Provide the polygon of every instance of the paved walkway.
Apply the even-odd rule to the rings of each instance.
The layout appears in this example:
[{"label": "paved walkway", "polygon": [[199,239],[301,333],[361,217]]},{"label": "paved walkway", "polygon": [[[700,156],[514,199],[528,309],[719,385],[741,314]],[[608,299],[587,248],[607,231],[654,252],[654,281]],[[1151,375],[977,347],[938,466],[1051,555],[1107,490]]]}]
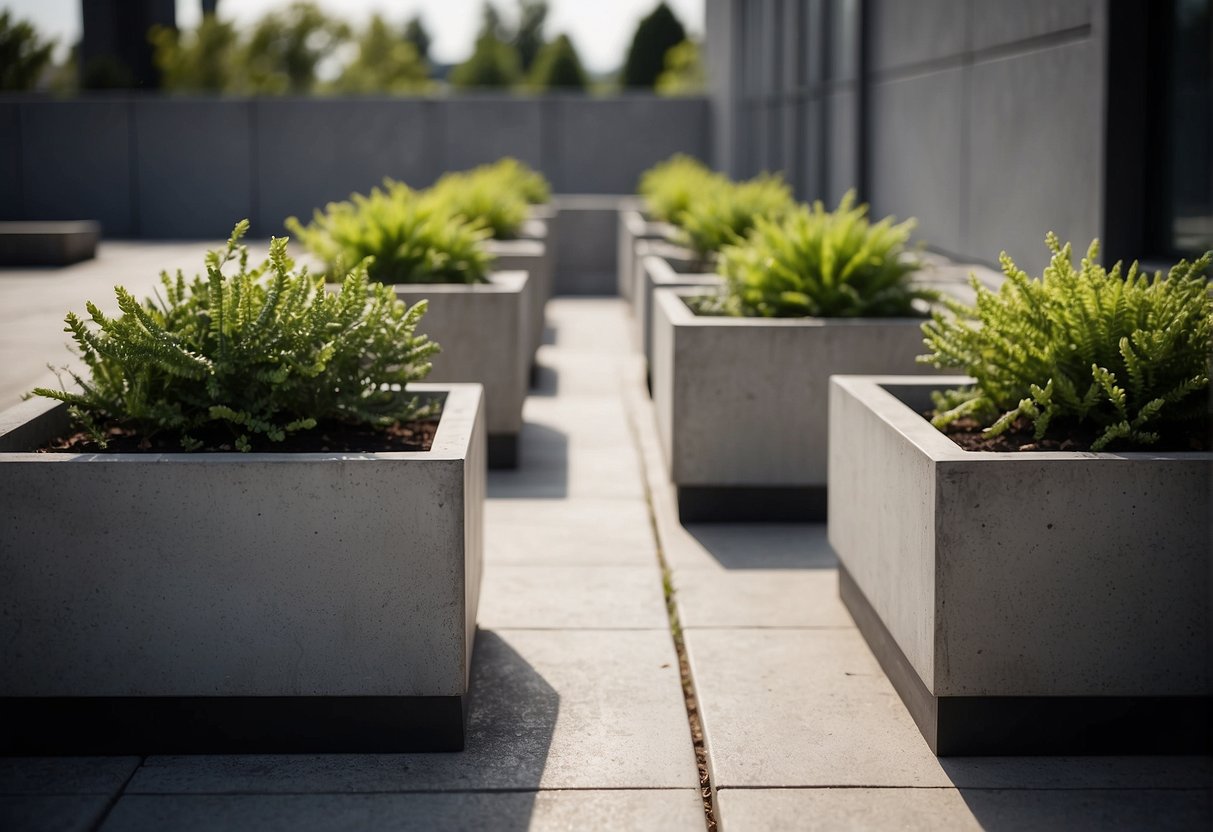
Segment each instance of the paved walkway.
[{"label": "paved walkway", "polygon": [[[838,601],[834,561],[821,526],[679,525],[655,443],[654,423],[621,301],[559,298],[548,306],[551,342],[541,349],[541,384],[528,400],[520,469],[491,475],[486,513],[486,566],[475,655],[469,748],[460,754],[146,757],[142,758],[0,759],[0,829],[342,830],[347,829],[442,830],[705,829],[692,742],[662,586],[661,557],[668,566],[706,730],[717,816],[726,832],[775,829],[1209,829],[1210,761],[1190,758],[935,759]],[[155,251],[109,243],[97,264],[60,275],[41,275],[50,301],[0,274],[0,332],[20,320],[30,341],[3,333],[0,367],[21,367],[0,378],[0,406],[8,406],[47,359],[35,355],[59,342],[43,331],[84,300],[79,289],[128,272],[133,276],[171,252],[193,264],[202,246]]]}]

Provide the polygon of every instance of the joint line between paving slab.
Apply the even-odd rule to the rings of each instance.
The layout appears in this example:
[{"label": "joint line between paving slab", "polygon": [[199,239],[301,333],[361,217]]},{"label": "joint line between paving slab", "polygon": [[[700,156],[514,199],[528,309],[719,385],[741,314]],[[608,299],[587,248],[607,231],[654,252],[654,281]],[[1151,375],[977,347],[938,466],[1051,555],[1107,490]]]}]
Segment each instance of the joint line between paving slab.
[{"label": "joint line between paving slab", "polygon": [[[671,638],[677,654],[689,725],[697,767],[700,773],[699,793],[702,799],[706,827],[711,832],[718,828],[714,803],[715,791],[711,779],[710,763],[706,748],[706,739],[698,705],[698,697],[683,636],[683,630],[675,601],[671,570],[666,562],[649,480],[648,467],[640,434],[641,427],[627,386],[620,391],[623,395],[625,413],[636,449],[641,458],[641,482],[651,530],[661,571],[663,596],[666,602]],[[629,382],[621,379],[621,387]]]},{"label": "joint line between paving slab", "polygon": [[122,797],[126,794],[126,790],[138,772],[145,764],[147,757],[141,756],[137,765],[133,767],[121,785],[107,801],[105,806],[95,822],[90,828],[95,832],[104,826],[113,810]]},{"label": "joint line between paving slab", "polygon": [[718,792],[731,791],[813,791],[836,790],[903,791],[907,790],[926,791],[996,791],[1019,792],[1069,792],[1073,791],[1096,792],[1136,792],[1140,791],[1159,792],[1183,792],[1206,793],[1211,791],[1209,787],[1187,786],[1104,786],[1090,785],[1056,786],[972,785],[883,785],[869,784],[783,785],[761,785],[745,784],[719,787]]},{"label": "joint line between paving slab", "polygon": [[192,790],[188,791],[127,791],[124,796],[177,798],[188,797],[298,797],[315,796],[320,797],[414,795],[530,794],[569,792],[640,792],[653,793],[664,792],[675,793],[695,791],[692,787],[658,787],[633,785],[629,786],[575,786],[552,788],[530,786],[526,787],[445,788],[405,789],[327,790],[223,791]]}]

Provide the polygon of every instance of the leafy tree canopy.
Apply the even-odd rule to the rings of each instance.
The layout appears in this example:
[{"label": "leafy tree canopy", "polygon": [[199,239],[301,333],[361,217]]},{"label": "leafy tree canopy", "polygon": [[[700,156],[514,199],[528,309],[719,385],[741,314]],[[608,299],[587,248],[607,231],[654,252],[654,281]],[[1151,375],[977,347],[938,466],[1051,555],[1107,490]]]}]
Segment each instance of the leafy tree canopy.
[{"label": "leafy tree canopy", "polygon": [[575,48],[568,36],[563,34],[543,47],[536,60],[531,75],[530,83],[533,87],[540,90],[560,89],[565,90],[585,90],[587,86],[587,77]]},{"label": "leafy tree canopy", "polygon": [[43,71],[50,62],[54,45],[53,41],[42,41],[30,23],[14,19],[6,9],[0,12],[0,90],[29,90],[35,86]]},{"label": "leafy tree canopy", "polygon": [[686,29],[663,1],[646,17],[640,21],[628,51],[622,74],[622,85],[626,88],[653,88],[665,67],[666,52],[686,40]]}]

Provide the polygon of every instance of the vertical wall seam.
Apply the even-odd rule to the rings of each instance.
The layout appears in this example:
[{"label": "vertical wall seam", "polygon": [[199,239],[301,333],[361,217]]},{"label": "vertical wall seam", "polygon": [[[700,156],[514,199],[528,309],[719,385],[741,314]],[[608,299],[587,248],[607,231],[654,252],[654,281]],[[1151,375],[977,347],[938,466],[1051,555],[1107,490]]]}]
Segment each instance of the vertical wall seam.
[{"label": "vertical wall seam", "polygon": [[244,102],[247,109],[247,136],[249,144],[248,171],[248,193],[249,218],[250,223],[257,223],[260,219],[260,198],[258,174],[259,166],[257,155],[257,111],[254,100],[250,98]]},{"label": "vertical wall seam", "polygon": [[128,236],[138,238],[143,236],[143,232],[140,211],[138,163],[138,122],[136,100],[130,97],[127,101],[128,144],[129,160],[128,178],[130,191],[129,200],[129,213],[130,231]]},{"label": "vertical wall seam", "polygon": [[25,113],[26,105],[22,103],[16,103],[16,164],[17,186],[17,219],[30,219],[26,203],[25,164],[24,146],[25,142]]}]

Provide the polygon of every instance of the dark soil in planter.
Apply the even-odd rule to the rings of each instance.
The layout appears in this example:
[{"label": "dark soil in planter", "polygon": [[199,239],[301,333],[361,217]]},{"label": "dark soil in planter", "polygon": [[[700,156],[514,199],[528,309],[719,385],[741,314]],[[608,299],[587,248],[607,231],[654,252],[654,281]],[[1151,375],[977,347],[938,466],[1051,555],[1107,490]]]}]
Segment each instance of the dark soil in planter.
[{"label": "dark soil in planter", "polygon": [[[385,429],[351,425],[339,422],[322,423],[312,430],[290,434],[281,443],[258,438],[252,442],[252,452],[291,453],[341,452],[413,452],[430,450],[438,425],[438,419],[395,424]],[[168,435],[145,437],[120,426],[111,426],[107,431],[107,447],[101,448],[87,433],[79,432],[55,439],[37,450],[46,453],[183,453],[178,437]],[[194,436],[204,443],[204,447],[193,453],[236,452],[231,435],[225,432],[213,432],[209,434],[199,433]]]},{"label": "dark soil in planter", "polygon": [[[944,433],[963,449],[969,451],[1016,452],[1047,451],[1088,451],[1099,434],[1095,430],[1079,427],[1053,433],[1041,440],[1036,440],[1030,423],[1021,419],[999,436],[989,437],[982,433],[983,426],[973,419],[962,419],[945,428]],[[1187,426],[1162,431],[1158,443],[1143,446],[1131,445],[1118,441],[1103,450],[1110,453],[1125,452],[1200,452],[1210,449],[1208,424],[1193,423]],[[928,412],[923,414],[929,420],[935,414]]]}]

